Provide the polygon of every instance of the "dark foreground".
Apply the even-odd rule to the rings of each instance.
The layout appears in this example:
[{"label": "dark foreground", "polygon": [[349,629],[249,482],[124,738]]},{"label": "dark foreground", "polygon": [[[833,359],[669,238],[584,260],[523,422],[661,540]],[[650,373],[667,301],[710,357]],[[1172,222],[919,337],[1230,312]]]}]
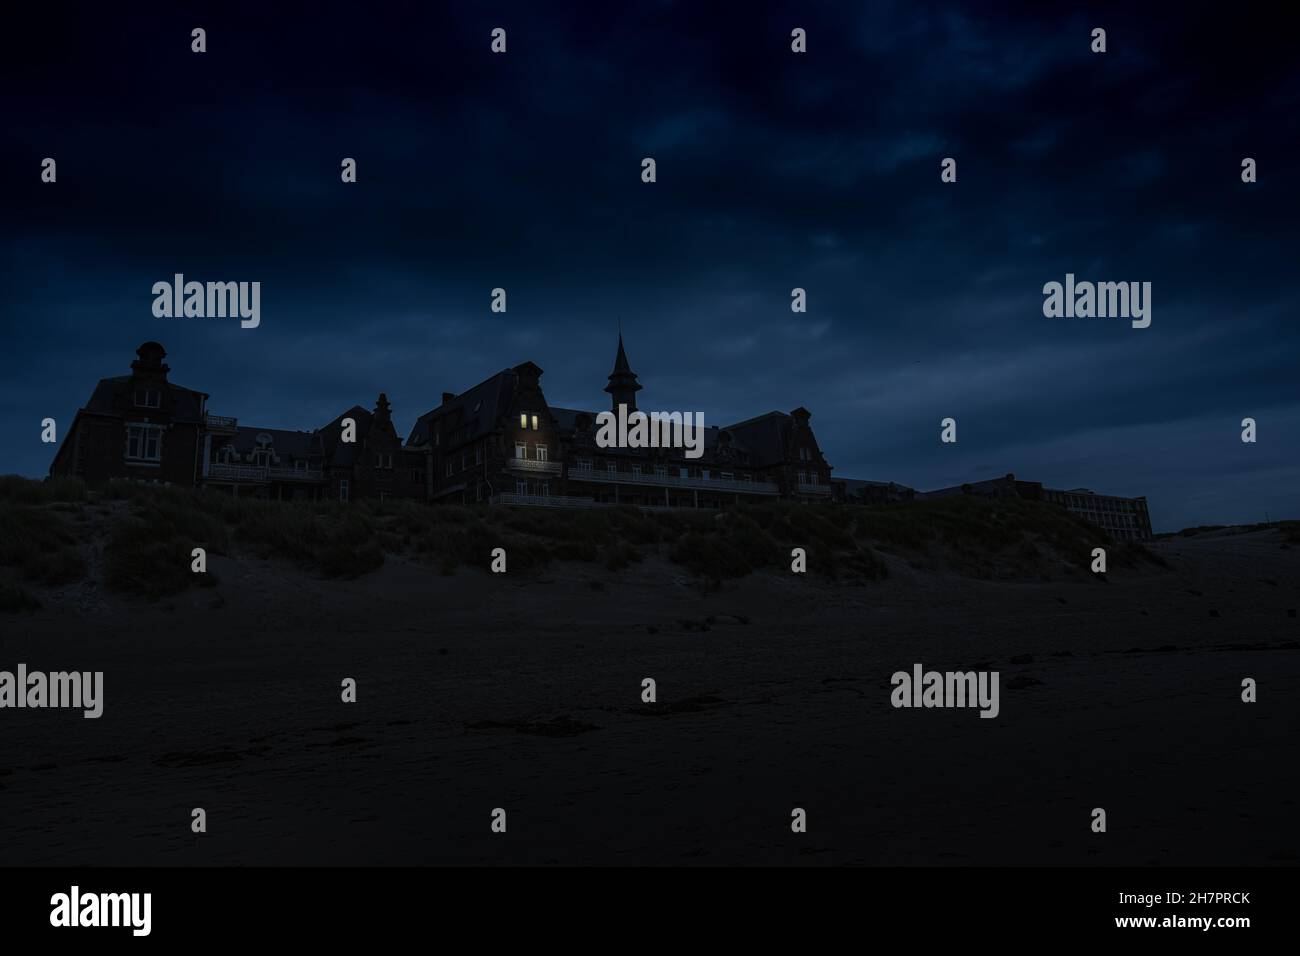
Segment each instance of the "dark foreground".
[{"label": "dark foreground", "polygon": [[[212,559],[221,583],[156,605],[97,596],[1,620],[0,668],[104,670],[107,704],[99,721],[66,710],[0,712],[0,841],[7,865],[556,863],[1293,865],[1300,859],[1295,743],[1300,726],[1300,552],[1272,530],[1243,535],[1206,534],[1156,545],[1170,566],[1101,582],[991,583],[892,566],[887,580],[862,586],[758,573],[706,595],[682,569],[653,559],[618,573],[575,563],[515,577],[465,569],[452,577],[403,562],[350,582],[325,582],[275,563]],[[936,669],[994,668],[1001,673],[1001,716],[988,721],[972,710],[893,710],[889,676],[917,662]],[[1242,678],[1258,680],[1259,703],[1241,703]],[[1092,808],[1107,809],[1108,833],[1090,832]],[[340,702],[342,678],[358,681],[358,703]],[[190,832],[193,807],[207,810],[208,833]],[[807,810],[808,833],[790,832],[793,807]],[[657,680],[658,703],[641,703],[642,678]],[[491,812],[506,809],[507,833],[491,832]]]}]

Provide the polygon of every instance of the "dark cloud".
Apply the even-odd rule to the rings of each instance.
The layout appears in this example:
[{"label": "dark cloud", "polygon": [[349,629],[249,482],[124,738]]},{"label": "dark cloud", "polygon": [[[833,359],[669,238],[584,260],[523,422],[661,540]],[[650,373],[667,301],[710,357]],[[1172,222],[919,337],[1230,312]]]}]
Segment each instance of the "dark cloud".
[{"label": "dark cloud", "polygon": [[[51,456],[36,427],[47,414],[68,422],[98,377],[124,372],[140,340],[163,340],[178,381],[210,392],[215,410],[278,427],[311,427],[386,389],[404,427],[439,398],[527,358],[538,362],[554,404],[597,406],[620,319],[650,405],[701,410],[714,422],[806,404],[837,474],[939,486],[1009,472],[1058,484],[1149,496],[1157,527],[1300,513],[1300,334],[1292,285],[1300,83],[1287,34],[1247,9],[1106,7],[1058,14],[1040,4],[981,7],[914,4],[401,4],[278,9],[269,5],[25,11],[7,34],[0,276],[5,292],[0,469],[42,474]],[[262,281],[263,326],[152,317],[150,285],[178,271],[192,278]],[[1083,278],[1153,282],[1154,324],[1139,332],[1120,320],[1045,320],[1040,288],[1069,271]],[[60,183],[42,187],[35,172],[46,154],[58,158]],[[1243,155],[1259,159],[1261,182],[1245,187],[1236,172]],[[1243,416],[1259,418],[1261,443],[1243,447],[1237,433]],[[959,419],[959,445],[939,445],[938,420]],[[959,184],[939,184],[938,160],[958,157]],[[338,183],[341,157],[359,159],[359,184]],[[488,32],[508,28],[510,53],[488,54]],[[789,29],[808,29],[809,54],[789,54]],[[507,315],[488,312],[489,289],[509,289]],[[206,27],[210,53],[189,53],[189,29]],[[1110,53],[1088,52],[1091,27],[1107,28]],[[810,313],[789,313],[791,287],[808,289]],[[659,160],[659,183],[639,183],[644,155]]]}]

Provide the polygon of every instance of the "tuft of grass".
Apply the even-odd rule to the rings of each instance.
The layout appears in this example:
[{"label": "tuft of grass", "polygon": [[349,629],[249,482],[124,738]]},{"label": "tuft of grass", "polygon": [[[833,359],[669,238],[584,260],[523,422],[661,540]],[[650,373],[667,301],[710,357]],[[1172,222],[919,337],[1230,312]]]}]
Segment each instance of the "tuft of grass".
[{"label": "tuft of grass", "polygon": [[18,613],[36,610],[41,607],[40,602],[24,588],[19,584],[8,581],[0,580],[0,613]]},{"label": "tuft of grass", "polygon": [[85,483],[81,479],[66,477],[53,477],[38,481],[15,475],[0,476],[0,502],[5,502],[34,505],[41,504],[81,502],[87,500],[87,491]]},{"label": "tuft of grass", "polygon": [[62,514],[46,506],[5,501],[0,503],[0,565],[17,569],[26,581],[53,586],[68,584],[82,579],[86,572],[86,564],[79,551],[75,535],[70,531]]}]

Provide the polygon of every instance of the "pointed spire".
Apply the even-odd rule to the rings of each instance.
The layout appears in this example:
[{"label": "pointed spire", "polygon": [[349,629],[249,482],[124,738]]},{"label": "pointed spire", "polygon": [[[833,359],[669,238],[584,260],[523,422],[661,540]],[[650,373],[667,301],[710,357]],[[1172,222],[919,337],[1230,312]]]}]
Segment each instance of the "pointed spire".
[{"label": "pointed spire", "polygon": [[632,374],[626,354],[622,337],[620,332],[618,339],[618,347],[613,371],[613,375],[628,375]]},{"label": "pointed spire", "polygon": [[604,390],[612,395],[614,410],[621,404],[628,407],[629,412],[636,410],[636,392],[643,388],[638,382],[636,374],[631,370],[620,331],[618,342],[618,347],[613,372],[608,376],[609,382]]}]

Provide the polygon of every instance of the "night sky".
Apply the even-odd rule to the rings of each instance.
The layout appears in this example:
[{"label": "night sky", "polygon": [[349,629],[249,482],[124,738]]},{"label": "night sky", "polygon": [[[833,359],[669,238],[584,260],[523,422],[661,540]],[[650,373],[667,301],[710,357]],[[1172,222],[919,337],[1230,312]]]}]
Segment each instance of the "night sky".
[{"label": "night sky", "polygon": [[[403,436],[420,413],[502,369],[534,360],[551,405],[602,409],[620,321],[644,410],[700,410],[711,425],[805,405],[835,475],[934,488],[1003,475],[1148,498],[1155,530],[1300,516],[1300,317],[1296,287],[1300,181],[1300,76],[1293,35],[1250,6],[1169,8],[889,4],[521,3],[239,5],[227,4],[52,5],[5,15],[1,203],[0,472],[45,475],[55,448],[40,443],[40,419],[52,415],[64,430],[99,378],[126,373],[141,341],[164,343],[174,382],[211,393],[210,410],[261,426],[310,429],[387,391]],[[1152,327],[1134,330],[1126,319],[1045,319],[1042,286],[1069,273],[1092,281],[1151,281]],[[235,319],[153,317],[151,285],[178,272],[195,281],[261,281],[261,327],[245,331]],[[940,418],[958,419],[958,444],[940,444]],[[807,288],[808,314],[790,312],[790,289]],[[340,183],[342,157],[358,160],[358,184]],[[940,183],[942,157],[958,159],[958,183]],[[43,157],[58,160],[58,183],[39,182]],[[508,53],[490,53],[490,30],[507,29]],[[808,31],[808,54],[789,51],[793,27]],[[1241,443],[1240,421],[1258,420],[1259,443]],[[1257,159],[1259,182],[1242,184],[1241,159]],[[194,26],[207,29],[208,53],[189,51]],[[1107,28],[1107,54],[1089,52],[1095,26]],[[490,291],[507,289],[508,313],[490,312]],[[658,160],[658,183],[640,182],[645,156]]]}]

